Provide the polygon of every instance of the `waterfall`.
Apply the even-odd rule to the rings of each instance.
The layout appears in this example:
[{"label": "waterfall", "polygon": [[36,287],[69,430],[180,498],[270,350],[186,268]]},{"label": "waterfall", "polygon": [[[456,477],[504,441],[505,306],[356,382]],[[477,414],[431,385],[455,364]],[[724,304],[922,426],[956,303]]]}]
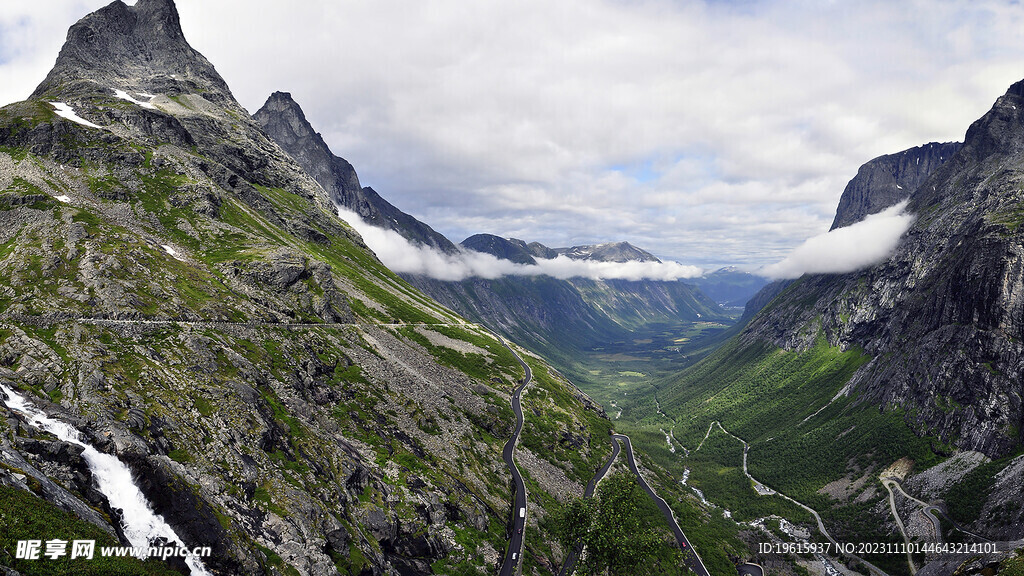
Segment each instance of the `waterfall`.
[{"label": "waterfall", "polygon": [[[80,432],[68,424],[51,418],[31,404],[23,397],[6,386],[0,385],[0,389],[7,397],[6,406],[27,416],[30,424],[53,434],[62,440],[84,448],[83,455],[99,489],[105,495],[111,507],[121,509],[123,531],[131,546],[141,550],[150,546],[151,541],[162,538],[171,544],[186,548],[185,544],[164,519],[155,513],[146,499],[134,482],[130,469],[113,455],[102,453],[83,441]],[[188,556],[184,558],[193,576],[212,576],[198,557]]]}]

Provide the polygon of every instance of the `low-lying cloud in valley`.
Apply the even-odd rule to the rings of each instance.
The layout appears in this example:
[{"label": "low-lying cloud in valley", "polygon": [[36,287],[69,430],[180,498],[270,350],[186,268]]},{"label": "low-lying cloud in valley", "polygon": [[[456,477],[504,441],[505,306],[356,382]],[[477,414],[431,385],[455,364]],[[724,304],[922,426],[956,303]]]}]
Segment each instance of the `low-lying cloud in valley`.
[{"label": "low-lying cloud in valley", "polygon": [[904,233],[908,230],[915,219],[913,215],[905,212],[907,200],[880,212],[869,216],[857,223],[809,238],[782,261],[762,268],[759,274],[775,279],[795,278],[807,273],[847,273],[862,269],[881,262],[890,256]]},{"label": "low-lying cloud in valley", "polygon": [[457,281],[472,277],[492,279],[508,275],[546,275],[561,279],[580,277],[595,279],[654,280],[669,281],[700,276],[704,272],[700,268],[672,262],[643,262],[635,261],[623,263],[576,260],[561,255],[553,259],[537,259],[537,265],[519,264],[484,253],[464,249],[458,254],[446,254],[438,250],[413,243],[394,231],[371,225],[350,210],[339,208],[338,215],[353,227],[386,266],[397,273],[418,274],[445,281]]}]

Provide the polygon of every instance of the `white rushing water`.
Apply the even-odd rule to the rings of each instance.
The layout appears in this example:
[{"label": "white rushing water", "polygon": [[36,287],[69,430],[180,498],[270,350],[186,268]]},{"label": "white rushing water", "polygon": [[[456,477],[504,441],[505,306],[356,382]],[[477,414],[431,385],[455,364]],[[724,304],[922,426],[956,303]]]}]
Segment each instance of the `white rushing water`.
[{"label": "white rushing water", "polygon": [[710,505],[710,503],[705,497],[702,491],[692,486],[691,485],[691,490],[698,496],[702,503],[706,505]]},{"label": "white rushing water", "polygon": [[[172,544],[185,548],[184,543],[165,520],[154,512],[146,499],[134,482],[129,468],[113,455],[102,453],[83,441],[78,430],[66,423],[51,418],[28,402],[25,398],[6,386],[0,385],[0,389],[9,398],[4,403],[11,409],[25,414],[29,419],[29,424],[51,433],[62,440],[82,447],[84,457],[93,475],[99,489],[107,498],[111,507],[122,510],[122,529],[131,546],[141,549],[149,547],[152,540],[162,538]],[[197,557],[189,556],[184,559],[193,576],[213,576]]]},{"label": "white rushing water", "polygon": [[676,449],[672,442],[672,437],[669,432],[664,431],[663,429],[659,428],[659,431],[663,433],[669,450],[672,454],[676,454]]}]

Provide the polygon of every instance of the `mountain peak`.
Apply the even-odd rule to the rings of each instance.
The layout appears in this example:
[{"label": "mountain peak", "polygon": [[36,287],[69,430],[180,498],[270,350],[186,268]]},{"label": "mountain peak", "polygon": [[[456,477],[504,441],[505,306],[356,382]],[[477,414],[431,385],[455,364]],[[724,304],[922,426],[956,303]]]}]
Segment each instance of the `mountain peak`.
[{"label": "mountain peak", "polygon": [[895,153],[874,158],[860,167],[857,174],[845,188],[838,206],[831,230],[847,226],[860,221],[869,215],[880,212],[906,199],[940,166],[950,159],[963,146],[958,142],[939,143],[934,142]]},{"label": "mountain peak", "polygon": [[631,261],[650,262],[661,262],[658,258],[646,251],[638,248],[627,242],[622,241],[591,245],[575,246],[565,249],[559,249],[558,251],[570,258],[580,260],[590,260],[622,263]]},{"label": "mountain peak", "polygon": [[320,134],[314,130],[300,106],[288,92],[277,91],[270,95],[265,104],[252,116],[262,129],[315,180],[322,186],[335,206],[343,207],[356,213],[365,221],[375,226],[395,231],[409,240],[422,245],[434,247],[451,255],[459,250],[445,237],[407,213],[403,212],[382,197],[370,187],[361,187],[356,171],[349,162],[333,153]]},{"label": "mountain peak", "polygon": [[71,27],[54,67],[32,94],[32,98],[67,99],[109,92],[116,89],[161,94],[173,94],[201,92],[233,100],[228,87],[209,61],[188,44],[181,29],[178,12],[173,0],[140,0],[132,7],[118,0],[82,18]]},{"label": "mountain peak", "polygon": [[490,254],[498,258],[521,264],[533,265],[537,263],[529,246],[522,240],[511,238],[503,238],[492,234],[482,233],[467,237],[460,245],[466,248],[479,252]]},{"label": "mountain peak", "polygon": [[1024,149],[1024,80],[1020,80],[1009,87],[1005,93],[997,99],[989,111],[970,126],[965,136],[965,162],[982,161],[992,154],[1000,154],[1017,153]]},{"label": "mountain peak", "polygon": [[[307,119],[302,109],[289,92],[276,91],[272,93],[264,105],[254,115],[254,119],[287,151],[294,156],[298,147],[309,141],[317,153],[323,157],[324,171],[328,170],[327,166],[330,153],[321,135],[315,131]],[[321,181],[326,176],[319,173],[312,174],[326,188],[331,184]],[[356,179],[350,187],[357,190],[361,187]]]},{"label": "mountain peak", "polygon": [[[991,167],[1024,154],[1024,79],[1010,86],[1004,94],[997,98],[988,112],[971,124],[966,133],[962,147],[952,160],[942,166],[940,171],[946,174],[961,173],[961,182],[950,181],[944,175],[928,186],[923,186],[911,198],[908,211],[919,213],[943,206],[942,211],[970,205],[982,211],[996,212],[1002,210],[1014,210],[1019,200],[1006,194],[986,192],[983,198],[978,195],[983,188],[976,185],[983,183],[991,176]],[[983,211],[980,202],[986,205]]]},{"label": "mountain peak", "polygon": [[261,110],[269,111],[273,110],[280,113],[283,112],[300,120],[304,124],[301,128],[303,132],[306,132],[311,134],[315,133],[311,125],[306,118],[301,106],[295,101],[290,92],[278,91],[274,91],[268,98]]}]

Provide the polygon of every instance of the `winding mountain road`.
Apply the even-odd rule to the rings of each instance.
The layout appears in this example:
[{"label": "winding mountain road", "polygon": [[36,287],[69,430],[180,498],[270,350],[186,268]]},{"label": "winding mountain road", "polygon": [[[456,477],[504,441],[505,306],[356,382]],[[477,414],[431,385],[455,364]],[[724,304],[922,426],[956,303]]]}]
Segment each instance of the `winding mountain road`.
[{"label": "winding mountain road", "polygon": [[941,525],[937,515],[943,514],[942,510],[938,507],[923,501],[907,493],[902,486],[900,480],[893,478],[887,480],[895,489],[908,499],[922,506],[921,513],[925,515],[931,522],[936,536],[937,543],[943,543]]},{"label": "winding mountain road", "polygon": [[511,576],[522,571],[517,571],[522,559],[527,506],[527,497],[525,484],[522,476],[514,461],[514,450],[523,428],[524,420],[521,404],[521,396],[525,388],[530,382],[532,378],[532,371],[522,358],[498,335],[494,334],[498,341],[514,355],[525,371],[525,376],[521,383],[513,392],[511,399],[511,405],[516,417],[516,426],[512,436],[505,445],[503,451],[503,458],[513,477],[514,493],[514,501],[512,511],[512,527],[510,541],[499,575],[504,576]]},{"label": "winding mountain road", "polygon": [[764,568],[761,565],[753,563],[746,563],[737,567],[738,576],[765,576]]},{"label": "winding mountain road", "polygon": [[[776,495],[804,509],[814,517],[819,531],[832,545],[838,548],[839,544],[828,532],[821,517],[818,512],[802,503],[778,491],[755,479],[747,470],[747,457],[749,450],[749,443],[725,429],[719,421],[713,421],[709,427],[707,433],[695,451],[700,449],[709,436],[713,427],[717,425],[722,432],[740,442],[744,446],[743,459],[743,467],[745,476],[753,483],[759,496]],[[887,573],[858,555],[849,554],[847,555],[863,563],[869,570],[873,576],[888,576]]]},{"label": "winding mountain road", "polygon": [[[610,469],[614,462],[620,452],[620,447],[618,442],[612,441],[612,453],[608,460],[604,465],[587,484],[584,494],[585,499],[593,496],[596,490],[596,486],[600,482]],[[579,545],[568,553],[557,576],[567,576],[572,574],[579,556],[582,550],[582,545]]]},{"label": "winding mountain road", "polygon": [[688,568],[700,576],[710,576],[709,572],[679,526],[673,512],[664,499],[657,495],[642,476],[637,466],[629,437],[622,434],[613,434],[612,438],[623,445],[625,449],[629,468],[636,477],[642,489],[649,495],[666,518],[684,554],[684,561]]},{"label": "winding mountain road", "polygon": [[997,543],[986,537],[968,530],[959,524],[945,513],[942,508],[923,501],[907,493],[898,479],[893,478],[890,481],[895,488],[907,498],[917,503],[923,507],[922,511],[929,517],[935,527],[937,534],[939,534],[939,542],[942,543],[941,534],[942,534],[940,524],[937,515],[940,515],[953,525],[956,530],[987,543]]},{"label": "winding mountain road", "polygon": [[883,476],[881,482],[888,493],[888,499],[890,510],[904,541],[908,547],[906,553],[908,565],[911,575],[916,574],[918,569],[913,559],[911,551],[911,542],[903,522],[896,507],[894,494],[891,486],[892,480]]}]

